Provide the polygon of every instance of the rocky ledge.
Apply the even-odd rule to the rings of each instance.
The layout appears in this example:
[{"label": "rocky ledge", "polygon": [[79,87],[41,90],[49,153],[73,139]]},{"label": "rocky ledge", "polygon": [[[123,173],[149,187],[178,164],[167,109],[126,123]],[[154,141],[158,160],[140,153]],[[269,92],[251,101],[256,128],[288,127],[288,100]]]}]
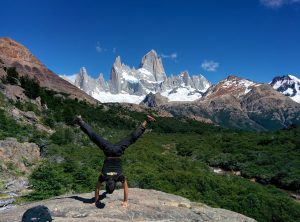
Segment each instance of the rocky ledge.
[{"label": "rocky ledge", "polygon": [[182,197],[153,190],[145,190],[134,188],[129,189],[129,204],[128,208],[122,208],[121,203],[123,196],[123,190],[117,190],[111,195],[101,195],[101,203],[96,207],[91,205],[93,193],[81,194],[70,196],[63,196],[43,201],[13,207],[4,211],[0,212],[0,222],[8,222],[21,221],[22,216],[26,210],[39,205],[43,205],[49,208],[52,217],[56,222],[65,221],[71,222],[88,221],[104,221],[108,222],[129,221],[176,221],[180,222],[187,221],[213,221],[232,222],[236,221],[241,222],[254,222],[254,220],[238,213],[223,209],[209,207],[203,204],[192,202],[187,199]]}]

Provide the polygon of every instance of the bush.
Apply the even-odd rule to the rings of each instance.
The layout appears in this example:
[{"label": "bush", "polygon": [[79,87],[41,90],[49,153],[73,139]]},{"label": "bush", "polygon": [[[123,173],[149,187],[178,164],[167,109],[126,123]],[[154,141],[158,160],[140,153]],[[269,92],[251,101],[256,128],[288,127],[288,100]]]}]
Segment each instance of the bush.
[{"label": "bush", "polygon": [[23,76],[20,78],[21,86],[25,91],[25,95],[31,99],[36,99],[39,95],[40,97],[41,90],[39,82],[37,78],[30,78],[30,77],[26,75],[27,76]]},{"label": "bush", "polygon": [[63,172],[63,168],[59,165],[47,162],[45,162],[39,166],[32,174],[30,178],[30,184],[32,184],[34,189],[34,192],[30,194],[29,199],[34,200],[42,199],[46,199],[52,196],[62,195],[70,190],[71,190],[72,178],[67,175],[66,176]]},{"label": "bush", "polygon": [[19,76],[18,72],[17,72],[15,67],[8,67],[10,68],[6,68],[7,75],[3,77],[2,78],[2,82],[5,84],[9,84],[14,85],[19,84]]},{"label": "bush", "polygon": [[73,142],[74,138],[74,133],[72,129],[68,127],[62,128],[63,127],[58,127],[60,128],[57,128],[55,133],[51,135],[50,139],[51,139],[53,143],[60,145],[69,144]]}]

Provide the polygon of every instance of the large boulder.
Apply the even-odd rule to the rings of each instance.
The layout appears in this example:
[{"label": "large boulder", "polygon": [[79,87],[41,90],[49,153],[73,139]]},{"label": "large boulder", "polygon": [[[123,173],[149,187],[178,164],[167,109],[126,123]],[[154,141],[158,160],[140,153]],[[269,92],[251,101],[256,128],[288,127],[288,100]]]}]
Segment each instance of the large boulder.
[{"label": "large boulder", "polygon": [[91,221],[119,222],[124,221],[176,221],[180,222],[191,221],[203,221],[207,222],[211,221],[230,222],[254,222],[255,220],[247,217],[238,213],[223,209],[210,207],[200,203],[191,202],[187,199],[182,197],[153,190],[146,190],[131,188],[129,191],[129,205],[126,209],[121,207],[121,202],[123,198],[123,190],[117,190],[111,195],[107,195],[96,208],[91,204],[93,193],[82,194],[55,198],[48,200],[28,204],[11,208],[2,212],[1,221],[17,222],[21,221],[22,216],[26,210],[39,205],[43,205],[49,208],[52,218],[57,222],[68,221],[68,222]]}]

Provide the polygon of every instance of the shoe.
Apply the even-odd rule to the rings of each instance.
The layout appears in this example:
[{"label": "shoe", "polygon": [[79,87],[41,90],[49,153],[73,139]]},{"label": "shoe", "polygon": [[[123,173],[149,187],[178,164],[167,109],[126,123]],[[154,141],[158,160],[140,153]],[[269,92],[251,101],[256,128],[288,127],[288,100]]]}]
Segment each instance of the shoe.
[{"label": "shoe", "polygon": [[153,117],[149,115],[147,115],[147,121],[150,122],[155,121],[157,120]]},{"label": "shoe", "polygon": [[81,115],[77,115],[74,119],[73,122],[74,126],[76,123],[78,125],[83,124],[83,121]]}]

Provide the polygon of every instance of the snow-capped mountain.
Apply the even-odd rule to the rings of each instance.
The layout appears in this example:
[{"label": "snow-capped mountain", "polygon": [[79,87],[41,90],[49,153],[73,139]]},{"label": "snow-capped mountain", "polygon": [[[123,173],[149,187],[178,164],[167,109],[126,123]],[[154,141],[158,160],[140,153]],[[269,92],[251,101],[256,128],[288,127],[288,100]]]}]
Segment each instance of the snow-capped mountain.
[{"label": "snow-capped mountain", "polygon": [[206,122],[207,120],[225,127],[247,130],[257,130],[261,131],[278,129],[290,126],[292,124],[300,124],[300,105],[267,84],[256,83],[252,81],[234,76],[230,76],[225,79],[220,81],[215,85],[211,86],[201,98],[195,101],[188,103],[165,103],[159,94],[145,99],[142,104],[151,107],[155,107],[156,110],[162,110],[170,113],[175,117],[186,117],[197,120]]},{"label": "snow-capped mountain", "polygon": [[190,76],[187,71],[183,72],[177,76],[172,75],[168,78],[165,72],[162,61],[154,50],[150,50],[142,59],[138,69],[132,68],[121,62],[120,56],[116,57],[115,61],[112,67],[109,81],[105,81],[102,74],[95,80],[88,75],[86,68],[81,68],[79,73],[77,75],[74,84],[75,85],[96,99],[102,102],[123,102],[139,104],[145,97],[148,93],[161,93],[162,96],[167,97],[169,101],[192,101],[201,98],[202,94],[212,85],[203,75],[196,75]]},{"label": "snow-capped mountain", "polygon": [[298,103],[300,103],[300,79],[292,75],[286,75],[288,76],[275,77],[270,84],[274,89],[289,97],[293,100]]},{"label": "snow-capped mountain", "polygon": [[250,92],[253,88],[260,85],[259,83],[256,83],[250,80],[245,79],[235,76],[231,75],[226,78],[227,79],[222,80],[215,85],[209,88],[206,92],[204,96],[206,98],[212,98],[230,94],[230,95],[234,96],[238,98],[245,95]]}]

